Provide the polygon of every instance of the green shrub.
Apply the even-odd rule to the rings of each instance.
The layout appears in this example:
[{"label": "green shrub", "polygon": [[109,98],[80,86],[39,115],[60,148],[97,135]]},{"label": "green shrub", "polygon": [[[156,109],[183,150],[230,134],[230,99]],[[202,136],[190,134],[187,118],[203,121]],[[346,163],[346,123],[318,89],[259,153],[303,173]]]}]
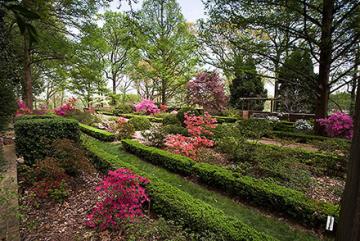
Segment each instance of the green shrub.
[{"label": "green shrub", "polygon": [[76,109],[68,113],[67,113],[65,117],[77,120],[78,121],[83,124],[87,125],[91,125],[99,121],[96,117],[97,116],[92,115],[90,112],[82,111]]},{"label": "green shrub", "polygon": [[185,116],[184,118],[184,116],[186,112],[190,113],[191,114],[197,115],[197,116],[201,115],[201,112],[198,110],[193,108],[187,107],[183,107],[185,108],[182,108],[178,111],[177,116],[176,114],[178,120],[179,120],[182,125],[184,125]]},{"label": "green shrub", "polygon": [[328,215],[338,217],[338,207],[332,204],[316,201],[308,198],[302,193],[298,191],[278,185],[270,180],[262,180],[247,176],[240,176],[230,170],[215,165],[204,163],[198,163],[188,158],[155,148],[146,146],[134,140],[122,140],[123,145],[126,150],[154,164],[162,166],[171,171],[185,175],[194,175],[202,182],[210,186],[218,188],[223,191],[235,196],[245,199],[252,203],[262,207],[266,207],[272,210],[276,210],[283,213],[307,226],[315,227],[319,227],[323,225]]},{"label": "green shrub", "polygon": [[131,104],[120,104],[116,106],[113,112],[113,114],[118,116],[119,115],[123,114],[132,113],[133,111],[133,105]]},{"label": "green shrub", "polygon": [[265,134],[265,136],[276,137],[286,139],[291,139],[301,143],[310,143],[314,141],[319,141],[336,140],[336,142],[341,143],[350,143],[350,141],[345,139],[335,138],[326,137],[322,136],[306,134],[307,133],[295,132],[276,131],[272,131],[272,132]]},{"label": "green shrub", "polygon": [[7,75],[6,70],[5,72],[4,66],[1,66],[0,87],[0,107],[1,105],[0,112],[0,131],[6,128],[11,119],[15,114],[17,106],[16,103],[16,99],[14,90],[15,90],[14,86],[11,80],[2,75],[4,74]]},{"label": "green shrub", "polygon": [[180,125],[181,123],[177,117],[177,115],[173,114],[169,114],[163,118],[163,124],[166,125]]},{"label": "green shrub", "polygon": [[119,123],[115,129],[117,138],[119,140],[132,138],[135,132],[135,129],[133,125],[129,122],[125,122],[125,123],[120,124]]},{"label": "green shrub", "polygon": [[164,130],[163,126],[153,126],[148,130],[142,131],[141,133],[144,139],[147,144],[148,145],[156,147],[163,147],[164,145],[164,141],[166,137],[169,134]]},{"label": "green shrub", "polygon": [[105,166],[109,165],[114,167],[124,167],[130,169],[139,175],[150,178],[150,182],[146,187],[151,200],[152,210],[157,214],[172,220],[178,220],[181,225],[193,231],[202,233],[207,231],[218,234],[214,240],[242,241],[246,240],[259,241],[275,240],[275,239],[256,230],[240,221],[226,215],[221,211],[202,201],[194,198],[189,194],[180,190],[149,174],[141,172],[136,168],[129,164],[124,162],[119,158],[100,149],[96,145],[96,141],[84,137],[83,142],[84,146],[97,158],[97,161],[102,160]]},{"label": "green shrub", "polygon": [[274,122],[273,125],[273,130],[276,131],[280,131],[293,132],[295,131],[294,122],[282,121],[278,121],[280,122]]},{"label": "green shrub", "polygon": [[177,134],[182,134],[180,135],[188,136],[188,132],[186,128],[185,128],[180,125],[174,124],[169,125],[163,126],[163,129],[165,133],[170,134],[176,135]]},{"label": "green shrub", "polygon": [[149,119],[141,116],[139,116],[131,118],[128,122],[134,126],[135,130],[140,131],[150,129],[151,125],[151,123]]},{"label": "green shrub", "polygon": [[247,120],[240,120],[237,122],[240,130],[243,136],[249,138],[253,138],[258,139],[262,137],[263,136],[270,134],[272,130],[272,122],[269,121],[264,119],[249,119]]},{"label": "green shrub", "polygon": [[78,142],[79,140],[79,125],[77,121],[63,118],[49,118],[45,119],[20,119],[15,122],[15,133],[16,137],[15,141],[16,145],[16,151],[18,155],[22,155],[26,163],[32,164],[37,160],[43,159],[49,151],[50,146],[54,140],[61,139],[69,139]]},{"label": "green shrub", "polygon": [[97,139],[104,141],[113,141],[115,140],[115,136],[113,133],[90,126],[83,124],[80,123],[79,126],[81,131]]}]

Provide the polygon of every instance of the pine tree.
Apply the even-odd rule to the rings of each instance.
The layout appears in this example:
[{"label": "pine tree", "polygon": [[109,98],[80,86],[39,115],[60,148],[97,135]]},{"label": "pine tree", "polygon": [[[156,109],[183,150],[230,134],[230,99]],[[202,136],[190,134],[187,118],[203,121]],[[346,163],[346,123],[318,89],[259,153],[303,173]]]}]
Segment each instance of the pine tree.
[{"label": "pine tree", "polygon": [[310,55],[309,51],[300,49],[296,49],[298,50],[293,51],[285,61],[284,65],[280,68],[279,73],[279,81],[280,85],[279,90],[279,96],[281,99],[281,103],[279,107],[281,111],[289,112],[314,113],[315,109],[316,99],[316,80],[317,76],[314,72],[314,67]]},{"label": "pine tree", "polygon": [[249,58],[244,61],[240,56],[235,59],[236,63],[235,78],[232,82],[230,86],[230,105],[235,108],[253,110],[263,110],[265,100],[253,100],[246,101],[239,99],[246,97],[263,98],[267,98],[267,90],[266,90],[260,76],[258,75],[254,61],[252,58]]}]

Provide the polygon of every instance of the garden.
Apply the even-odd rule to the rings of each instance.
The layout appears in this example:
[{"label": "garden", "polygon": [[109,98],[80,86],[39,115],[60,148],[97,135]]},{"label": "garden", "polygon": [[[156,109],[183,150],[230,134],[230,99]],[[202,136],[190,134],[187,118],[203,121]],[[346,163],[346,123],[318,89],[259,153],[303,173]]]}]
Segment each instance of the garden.
[{"label": "garden", "polygon": [[[356,1],[340,1],[296,2],[204,0],[195,2],[193,7],[183,0],[103,1],[11,1],[0,3],[1,56],[0,88],[0,240],[60,240],[213,241],[273,241],[359,240],[358,186],[360,181],[360,157],[358,149],[360,143],[359,32],[360,3]],[[194,12],[201,16],[188,15]]]}]

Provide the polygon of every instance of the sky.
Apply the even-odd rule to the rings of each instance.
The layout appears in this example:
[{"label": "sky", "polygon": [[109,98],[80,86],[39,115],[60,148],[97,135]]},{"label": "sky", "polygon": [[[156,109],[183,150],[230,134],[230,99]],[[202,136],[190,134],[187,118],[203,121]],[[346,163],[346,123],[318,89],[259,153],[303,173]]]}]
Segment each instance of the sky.
[{"label": "sky", "polygon": [[[205,17],[204,10],[204,6],[201,0],[177,0],[177,1],[180,6],[182,10],[182,12],[186,20],[190,22],[196,22],[196,20],[200,19]],[[110,9],[114,11],[119,11],[118,7],[119,5],[119,1],[113,1],[111,4]],[[142,4],[143,0],[138,0],[137,4],[133,5],[133,8],[136,10],[140,8]],[[128,4],[123,3],[120,9],[121,10],[126,11],[130,9],[128,5]]]}]

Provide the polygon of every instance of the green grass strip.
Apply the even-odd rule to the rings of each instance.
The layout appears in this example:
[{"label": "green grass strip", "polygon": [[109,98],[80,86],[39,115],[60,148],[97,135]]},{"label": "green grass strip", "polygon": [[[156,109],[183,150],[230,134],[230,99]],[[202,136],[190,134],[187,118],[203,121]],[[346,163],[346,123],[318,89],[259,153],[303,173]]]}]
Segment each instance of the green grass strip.
[{"label": "green grass strip", "polygon": [[126,152],[122,149],[120,144],[104,143],[93,140],[92,142],[99,150],[116,155],[118,159],[131,164],[141,170],[149,176],[153,178],[158,178],[165,182],[174,186],[183,191],[188,193],[193,197],[201,200],[222,211],[227,215],[231,216],[245,223],[259,231],[267,234],[284,241],[291,241],[295,240],[306,241],[320,240],[317,236],[311,232],[291,226],[285,221],[266,215],[255,209],[236,202],[232,199],[219,193],[211,191],[202,186],[187,180],[182,177],[157,166],[142,160],[133,155]]}]

